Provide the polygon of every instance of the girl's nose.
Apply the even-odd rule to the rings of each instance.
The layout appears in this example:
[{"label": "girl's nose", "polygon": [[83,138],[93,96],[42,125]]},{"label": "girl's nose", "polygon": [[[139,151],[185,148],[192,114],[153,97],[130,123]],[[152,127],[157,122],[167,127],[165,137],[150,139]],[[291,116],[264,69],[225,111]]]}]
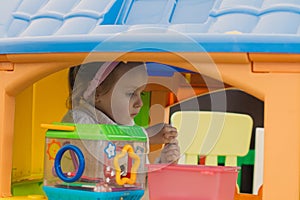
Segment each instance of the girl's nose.
[{"label": "girl's nose", "polygon": [[141,95],[138,95],[135,101],[134,106],[135,108],[139,108],[143,106],[143,102],[141,97],[139,96]]}]

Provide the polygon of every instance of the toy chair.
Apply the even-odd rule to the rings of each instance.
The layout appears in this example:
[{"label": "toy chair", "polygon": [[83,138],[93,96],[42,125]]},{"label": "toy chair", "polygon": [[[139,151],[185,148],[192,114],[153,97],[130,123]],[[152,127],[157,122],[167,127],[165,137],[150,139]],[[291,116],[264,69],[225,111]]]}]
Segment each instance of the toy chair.
[{"label": "toy chair", "polygon": [[217,165],[217,156],[221,155],[225,157],[225,166],[237,166],[237,156],[242,156],[246,155],[249,149],[252,129],[252,118],[248,115],[224,112],[198,111],[181,111],[173,114],[171,118],[171,123],[177,128],[179,133],[178,138],[181,151],[184,152],[185,160],[184,162],[181,158],[180,163],[191,164],[198,164],[198,156],[206,156],[205,163],[207,165]]},{"label": "toy chair", "polygon": [[[171,117],[171,122],[174,127],[176,127],[179,133],[178,138],[180,148],[183,153],[179,161],[180,164],[191,164],[195,165],[198,164],[199,156],[205,156],[205,165],[211,165],[215,166],[218,165],[217,160],[218,156],[225,156],[225,166],[237,166],[237,156],[244,156],[248,153],[251,137],[253,121],[249,115],[225,112],[203,111],[177,111]],[[236,191],[235,199],[255,199],[253,195],[240,194]]]}]

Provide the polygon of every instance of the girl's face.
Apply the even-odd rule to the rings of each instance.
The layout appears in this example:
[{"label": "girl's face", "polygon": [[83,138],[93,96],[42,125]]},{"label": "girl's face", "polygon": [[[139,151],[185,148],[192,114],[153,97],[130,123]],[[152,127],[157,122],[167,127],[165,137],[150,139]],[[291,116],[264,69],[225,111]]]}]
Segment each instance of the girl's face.
[{"label": "girl's face", "polygon": [[112,87],[108,92],[98,97],[96,96],[96,107],[102,111],[112,119],[118,124],[125,125],[133,125],[134,123],[133,119],[139,112],[143,104],[141,97],[143,91],[147,82],[147,72],[145,66],[141,65],[133,67],[123,65],[118,67],[120,68],[117,76],[118,77],[115,83],[111,83]]}]

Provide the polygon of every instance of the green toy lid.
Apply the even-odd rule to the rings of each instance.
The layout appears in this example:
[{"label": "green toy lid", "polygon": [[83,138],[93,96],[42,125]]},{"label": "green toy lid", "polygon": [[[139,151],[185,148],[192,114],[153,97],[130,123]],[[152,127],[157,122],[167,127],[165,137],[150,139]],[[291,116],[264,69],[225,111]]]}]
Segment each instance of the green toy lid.
[{"label": "green toy lid", "polygon": [[[74,139],[97,140],[113,140],[132,141],[147,142],[147,137],[145,133],[143,128],[139,126],[126,126],[122,125],[102,124],[82,124],[60,123],[54,123],[54,128],[48,129],[46,133],[46,138],[59,138]],[[61,126],[70,127],[75,127],[74,131],[67,130],[63,130],[59,128],[56,129],[55,127],[63,127]]]}]

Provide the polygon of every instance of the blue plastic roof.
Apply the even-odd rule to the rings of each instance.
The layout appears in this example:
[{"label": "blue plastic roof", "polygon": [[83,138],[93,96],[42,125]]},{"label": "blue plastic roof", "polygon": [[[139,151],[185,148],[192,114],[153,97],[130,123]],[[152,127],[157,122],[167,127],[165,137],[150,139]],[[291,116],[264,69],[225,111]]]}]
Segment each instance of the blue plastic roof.
[{"label": "blue plastic roof", "polygon": [[106,51],[111,52],[137,51],[156,52],[168,51],[183,52],[245,52],[300,53],[300,0],[0,0],[0,54],[19,53],[72,52]]}]

